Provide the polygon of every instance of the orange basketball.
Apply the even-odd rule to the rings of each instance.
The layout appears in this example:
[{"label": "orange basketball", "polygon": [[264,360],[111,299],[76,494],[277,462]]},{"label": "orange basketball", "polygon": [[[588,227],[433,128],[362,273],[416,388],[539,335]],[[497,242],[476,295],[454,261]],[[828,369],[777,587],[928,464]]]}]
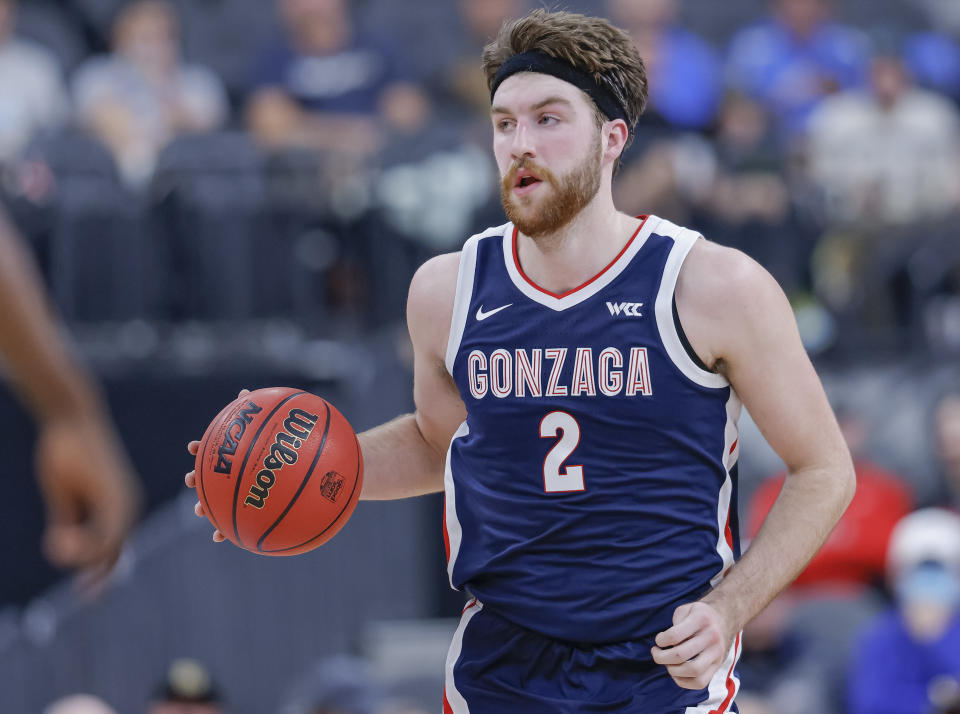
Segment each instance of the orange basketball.
[{"label": "orange basketball", "polygon": [[318,396],[297,389],[277,387],[256,390],[231,402],[214,419],[205,432],[195,461],[197,492],[205,513],[214,526],[236,545],[255,553],[282,556],[304,553],[328,541],[343,527],[356,506],[362,488],[363,460],[355,432],[338,410]]}]

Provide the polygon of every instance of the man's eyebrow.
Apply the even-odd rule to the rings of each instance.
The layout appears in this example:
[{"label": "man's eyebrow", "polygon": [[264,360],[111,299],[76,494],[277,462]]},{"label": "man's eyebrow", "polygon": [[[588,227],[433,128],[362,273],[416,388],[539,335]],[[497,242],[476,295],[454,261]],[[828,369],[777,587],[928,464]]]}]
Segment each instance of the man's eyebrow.
[{"label": "man's eyebrow", "polygon": [[[559,104],[571,107],[574,105],[568,99],[558,96],[550,96],[531,106],[530,109],[535,111],[551,104]],[[498,106],[494,106],[490,109],[492,114],[513,114],[510,110],[504,107]]]}]

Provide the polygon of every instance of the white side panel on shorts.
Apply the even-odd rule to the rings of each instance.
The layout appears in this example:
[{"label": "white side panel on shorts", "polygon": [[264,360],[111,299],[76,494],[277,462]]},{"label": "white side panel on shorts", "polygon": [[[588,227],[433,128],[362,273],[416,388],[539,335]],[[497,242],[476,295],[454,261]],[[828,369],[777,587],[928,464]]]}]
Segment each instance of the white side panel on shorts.
[{"label": "white side panel on shorts", "polygon": [[445,669],[445,675],[444,696],[453,714],[469,714],[469,708],[466,701],[462,695],[456,688],[454,677],[454,668],[461,654],[465,629],[472,618],[483,609],[483,604],[474,599],[464,610],[460,623],[454,635],[448,652]]},{"label": "white side panel on shorts", "polygon": [[453,571],[459,551],[462,539],[462,529],[457,516],[456,505],[455,486],[451,466],[451,453],[453,442],[457,439],[465,437],[470,433],[468,424],[465,420],[457,430],[452,439],[446,455],[444,482],[445,505],[444,516],[445,520],[444,526],[449,546],[449,553],[447,567],[448,577],[453,588]]},{"label": "white side panel on shorts", "polygon": [[696,232],[677,226],[666,220],[661,220],[657,230],[657,234],[673,238],[675,242],[666,262],[655,304],[656,322],[661,339],[670,358],[682,373],[695,383],[705,387],[718,388],[728,387],[729,381],[721,375],[704,370],[691,359],[678,334],[673,317],[673,303],[676,284],[683,263],[690,250],[700,237]]},{"label": "white side panel on shorts", "polygon": [[738,634],[728,653],[728,655],[707,686],[708,696],[707,700],[696,706],[686,708],[685,714],[726,714],[730,711],[740,686],[739,678],[733,672],[742,650],[741,644],[742,634]]}]

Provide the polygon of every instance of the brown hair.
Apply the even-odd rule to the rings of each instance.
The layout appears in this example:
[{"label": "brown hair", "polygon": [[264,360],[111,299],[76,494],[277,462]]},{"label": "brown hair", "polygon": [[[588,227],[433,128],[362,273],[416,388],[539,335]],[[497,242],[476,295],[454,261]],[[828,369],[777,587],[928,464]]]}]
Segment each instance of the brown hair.
[{"label": "brown hair", "polygon": [[[647,79],[644,64],[629,34],[611,24],[608,20],[564,11],[551,12],[538,8],[523,18],[504,23],[494,41],[484,48],[482,58],[483,68],[490,88],[501,65],[516,54],[537,50],[557,59],[565,61],[577,69],[592,74],[595,80],[610,92],[624,108],[630,133],[626,146],[632,141],[634,128],[647,103]],[[606,118],[597,108],[595,113],[605,122]]]}]

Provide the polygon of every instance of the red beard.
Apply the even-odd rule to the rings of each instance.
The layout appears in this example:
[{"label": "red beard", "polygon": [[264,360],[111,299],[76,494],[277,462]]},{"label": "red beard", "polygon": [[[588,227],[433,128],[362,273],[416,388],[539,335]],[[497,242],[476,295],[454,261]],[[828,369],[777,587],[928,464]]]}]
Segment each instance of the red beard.
[{"label": "red beard", "polygon": [[[558,178],[548,169],[524,157],[514,163],[501,182],[501,200],[507,217],[525,236],[536,237],[553,233],[567,225],[597,195],[601,182],[601,165],[599,139],[598,135],[596,146],[580,164],[568,173]],[[525,168],[530,170],[544,183],[553,189],[546,197],[538,198],[534,195],[517,197],[512,194],[516,185],[518,172]]]}]

